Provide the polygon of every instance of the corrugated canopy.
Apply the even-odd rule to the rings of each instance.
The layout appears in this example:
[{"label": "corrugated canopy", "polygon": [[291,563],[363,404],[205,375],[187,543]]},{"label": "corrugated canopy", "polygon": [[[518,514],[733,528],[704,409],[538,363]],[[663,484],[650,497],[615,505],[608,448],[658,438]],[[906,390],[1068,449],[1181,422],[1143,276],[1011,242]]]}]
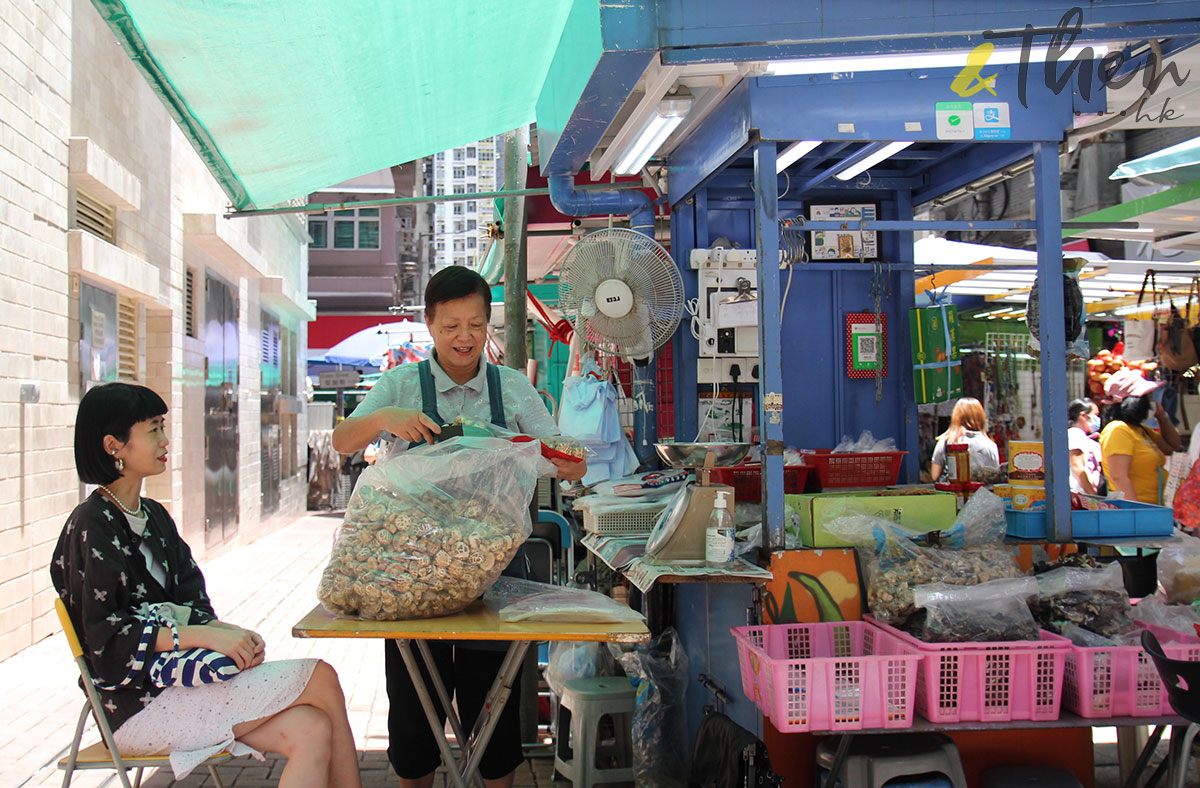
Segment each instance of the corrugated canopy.
[{"label": "corrugated canopy", "polygon": [[504,132],[533,121],[535,105],[573,0],[481,2],[470,0],[92,0],[221,183],[236,208],[268,207],[359,175]]}]

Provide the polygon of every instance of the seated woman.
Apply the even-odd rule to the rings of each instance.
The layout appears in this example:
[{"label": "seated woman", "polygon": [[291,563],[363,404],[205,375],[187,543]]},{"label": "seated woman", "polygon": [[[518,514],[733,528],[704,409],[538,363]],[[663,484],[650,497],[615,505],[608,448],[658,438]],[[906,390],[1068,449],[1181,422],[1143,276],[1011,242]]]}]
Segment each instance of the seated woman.
[{"label": "seated woman", "polygon": [[[356,752],[338,676],[326,662],[312,659],[265,662],[265,643],[257,633],[217,619],[207,595],[204,578],[164,506],[140,495],[143,480],[166,470],[168,441],[164,424],[165,402],[149,388],[113,382],[89,390],[80,402],[75,429],[75,459],[80,480],[99,487],[72,512],[59,538],[50,569],[53,585],[67,606],[122,755],[146,755],[168,752],[176,777],[180,779],[211,755],[228,748],[234,755],[279,752],[289,758],[278,785],[361,786]],[[227,680],[193,686],[159,686],[151,675],[157,653],[205,648],[230,657],[240,671]]]},{"label": "seated woman", "polygon": [[966,444],[968,448],[972,481],[990,481],[999,470],[999,455],[997,446],[987,434],[987,418],[981,403],[973,397],[964,397],[957,401],[952,412],[950,426],[937,440],[931,463],[931,476],[935,482],[954,481],[944,474],[946,467],[946,446],[952,444]]},{"label": "seated woman", "polygon": [[[1126,500],[1161,505],[1166,474],[1165,469],[1166,457],[1182,448],[1180,437],[1159,403],[1151,401],[1150,393],[1164,384],[1148,381],[1134,370],[1120,370],[1105,383],[1105,397],[1116,402],[1113,408],[1113,419],[1102,430],[1100,439],[1104,475],[1108,482],[1110,492],[1121,492]],[[1156,416],[1161,432],[1153,430],[1143,424],[1152,413]]]}]

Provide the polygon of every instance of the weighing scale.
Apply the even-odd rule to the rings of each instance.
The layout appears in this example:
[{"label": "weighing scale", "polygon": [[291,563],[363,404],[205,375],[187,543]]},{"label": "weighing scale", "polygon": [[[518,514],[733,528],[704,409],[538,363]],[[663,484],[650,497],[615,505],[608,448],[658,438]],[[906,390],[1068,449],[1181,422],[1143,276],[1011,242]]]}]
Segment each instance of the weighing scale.
[{"label": "weighing scale", "polygon": [[655,449],[660,459],[671,467],[690,469],[695,473],[696,480],[689,482],[676,496],[657,522],[649,538],[644,559],[650,563],[680,565],[703,564],[705,560],[705,534],[712,511],[717,492],[727,492],[729,514],[734,515],[735,499],[733,488],[727,485],[714,485],[709,482],[710,471],[716,467],[730,467],[739,464],[751,448],[749,443],[655,443]]}]

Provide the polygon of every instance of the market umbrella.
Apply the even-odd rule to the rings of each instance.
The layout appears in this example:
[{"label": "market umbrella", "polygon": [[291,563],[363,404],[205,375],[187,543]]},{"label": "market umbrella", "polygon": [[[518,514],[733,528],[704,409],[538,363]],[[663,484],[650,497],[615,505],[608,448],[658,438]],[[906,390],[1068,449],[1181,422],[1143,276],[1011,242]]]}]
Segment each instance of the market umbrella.
[{"label": "market umbrella", "polygon": [[392,323],[382,324],[359,331],[334,345],[324,354],[324,360],[329,363],[381,367],[385,357],[391,349],[429,346],[433,341],[426,325],[422,322],[408,321],[398,321]]}]

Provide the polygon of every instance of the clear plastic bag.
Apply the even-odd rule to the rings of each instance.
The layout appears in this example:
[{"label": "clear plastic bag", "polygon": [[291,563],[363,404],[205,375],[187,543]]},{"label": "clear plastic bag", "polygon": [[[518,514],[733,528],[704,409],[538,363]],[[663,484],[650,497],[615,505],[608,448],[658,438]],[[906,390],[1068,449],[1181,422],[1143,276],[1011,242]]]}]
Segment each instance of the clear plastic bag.
[{"label": "clear plastic bag", "polygon": [[978,546],[961,549],[944,549],[920,546],[914,540],[927,537],[905,531],[888,521],[867,515],[850,515],[832,520],[826,526],[827,531],[853,545],[858,550],[866,581],[868,606],[875,617],[891,626],[904,627],[917,608],[913,599],[913,587],[939,582],[957,585],[972,585],[998,579],[1018,577],[1022,574],[1013,555],[1000,544],[985,546],[985,531],[976,536],[966,526],[960,536]]},{"label": "clear plastic bag", "polygon": [[1170,544],[1159,552],[1157,559],[1157,569],[1159,585],[1168,604],[1179,604],[1188,605],[1200,597],[1200,537],[1182,536],[1180,544]]},{"label": "clear plastic bag", "polygon": [[554,474],[554,466],[542,457],[537,442],[516,443],[496,438],[462,437],[397,453],[365,470],[350,500],[343,523],[318,588],[318,598],[331,613],[373,620],[395,620],[449,615],[462,610],[495,582],[531,531],[528,506],[539,476]]},{"label": "clear plastic bag", "polygon": [[681,788],[687,784],[686,764],[688,751],[685,697],[687,682],[687,655],[674,628],[667,628],[654,640],[627,650],[618,644],[609,644],[610,653],[622,668],[635,688],[635,706],[632,725],[633,763],[635,781],[639,788]]},{"label": "clear plastic bag", "polygon": [[603,643],[595,642],[570,642],[559,641],[550,643],[548,651],[548,661],[544,673],[547,684],[556,695],[562,696],[566,682],[575,679],[612,675],[611,659]]},{"label": "clear plastic bag", "polygon": [[1140,600],[1138,604],[1133,608],[1133,615],[1137,621],[1160,626],[1170,629],[1193,638],[1199,634],[1194,626],[1200,622],[1200,614],[1187,605],[1167,605],[1154,597],[1148,597]]},{"label": "clear plastic bag", "polygon": [[1120,565],[1115,562],[1101,568],[1062,567],[1037,575],[1038,592],[1029,602],[1031,612],[1042,627],[1061,634],[1066,624],[1073,624],[1098,635],[1113,637],[1129,630],[1133,625],[1133,614],[1128,595],[1124,587]]},{"label": "clear plastic bag", "polygon": [[607,596],[588,590],[564,587],[517,578],[502,577],[485,593],[485,599],[496,609],[501,620],[511,622],[528,620],[570,623],[619,623],[644,621],[643,615]]},{"label": "clear plastic bag", "polygon": [[870,453],[893,452],[898,451],[894,438],[876,439],[870,430],[864,429],[857,439],[847,435],[843,437],[840,443],[830,452],[834,454],[847,453]]},{"label": "clear plastic bag", "polygon": [[918,636],[928,642],[983,642],[1039,639],[1039,629],[1026,603],[1026,598],[1038,592],[1037,580],[1029,577],[1001,579],[968,586],[937,583],[922,585],[913,590],[914,605],[925,610],[924,621]]}]

